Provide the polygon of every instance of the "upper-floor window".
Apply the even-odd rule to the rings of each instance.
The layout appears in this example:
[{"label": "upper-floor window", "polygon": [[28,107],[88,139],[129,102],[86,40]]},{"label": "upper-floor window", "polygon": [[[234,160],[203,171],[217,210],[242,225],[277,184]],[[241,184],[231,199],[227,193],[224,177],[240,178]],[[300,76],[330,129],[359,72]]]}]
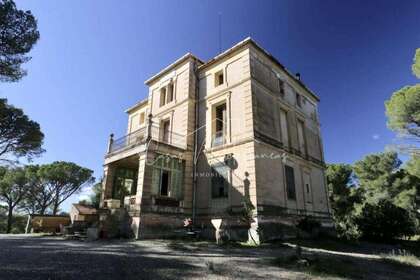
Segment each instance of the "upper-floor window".
[{"label": "upper-floor window", "polygon": [[284,98],[285,96],[285,90],[284,86],[285,86],[283,81],[280,79],[278,79],[279,87],[279,92],[281,97]]},{"label": "upper-floor window", "polygon": [[285,173],[286,179],[287,195],[288,199],[294,200],[296,199],[295,184],[294,170],[293,167],[286,165],[285,166]]},{"label": "upper-floor window", "polygon": [[300,120],[297,121],[298,138],[299,148],[300,152],[304,155],[306,155],[306,142],[304,128],[304,122]]},{"label": "upper-floor window", "polygon": [[302,96],[300,94],[296,92],[296,103],[298,107],[302,107]]},{"label": "upper-floor window", "polygon": [[212,125],[213,129],[212,138],[212,146],[216,146],[223,145],[225,142],[226,134],[227,120],[227,116],[226,103],[225,103],[215,106],[213,116]]},{"label": "upper-floor window", "polygon": [[223,84],[224,82],[224,77],[223,70],[220,71],[215,74],[215,87],[216,87]]},{"label": "upper-floor window", "polygon": [[281,109],[280,110],[280,124],[281,140],[283,144],[285,147],[289,147],[289,131],[287,119],[287,113],[285,110]]},{"label": "upper-floor window", "polygon": [[164,106],[166,103],[167,94],[167,90],[166,87],[162,87],[160,90],[160,107]]},{"label": "upper-floor window", "polygon": [[229,167],[221,163],[211,167],[211,182],[212,194],[212,198],[219,198],[228,197],[229,181],[228,182],[229,172]]},{"label": "upper-floor window", "polygon": [[174,95],[174,85],[172,82],[168,84],[167,89],[167,103],[169,103],[173,101]]},{"label": "upper-floor window", "polygon": [[145,121],[145,112],[141,112],[143,113],[140,113],[140,123],[139,121],[140,125],[143,125]]},{"label": "upper-floor window", "polygon": [[162,142],[169,143],[170,133],[170,122],[169,120],[165,120],[161,122],[161,138]]}]

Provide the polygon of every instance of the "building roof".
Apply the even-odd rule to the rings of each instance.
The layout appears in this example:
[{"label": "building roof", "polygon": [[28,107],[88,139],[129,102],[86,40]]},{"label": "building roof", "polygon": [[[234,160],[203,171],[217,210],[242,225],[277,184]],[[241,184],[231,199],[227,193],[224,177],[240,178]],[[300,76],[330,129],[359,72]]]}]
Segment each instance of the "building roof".
[{"label": "building roof", "polygon": [[[267,51],[256,43],[251,37],[247,37],[247,38],[221,53],[204,63],[198,58],[192,54],[188,53],[183,56],[144,82],[148,85],[155,80],[164,74],[171,70],[185,61],[190,58],[197,60],[201,64],[199,67],[200,70],[212,65],[222,59],[233,53],[248,44],[250,44],[260,51],[265,55],[274,63],[280,67],[289,77],[306,90],[314,99],[318,101],[320,100],[318,96],[304,84],[301,80],[296,78],[293,74],[272,55]],[[137,106],[135,105],[127,110],[126,112]]]},{"label": "building roof", "polygon": [[176,67],[187,60],[191,58],[198,61],[201,64],[205,63],[191,53],[187,53],[181,57],[171,64],[166,67],[162,70],[145,81],[145,84],[148,85],[155,80],[160,77],[164,74]]},{"label": "building roof", "polygon": [[199,67],[200,70],[212,65],[222,59],[248,44],[250,44],[267,56],[271,61],[277,65],[292,79],[306,90],[315,100],[320,101],[319,97],[304,84],[301,80],[296,78],[293,74],[272,55],[267,51],[256,43],[251,37],[247,37],[247,38],[230,48],[218,55],[208,61]]},{"label": "building roof", "polygon": [[73,204],[73,207],[80,213],[78,214],[85,215],[93,215],[97,214],[97,212],[96,208],[93,207],[88,205],[77,204]]},{"label": "building roof", "polygon": [[134,110],[147,104],[148,102],[148,98],[145,98],[134,105],[125,110],[126,113],[129,113]]}]

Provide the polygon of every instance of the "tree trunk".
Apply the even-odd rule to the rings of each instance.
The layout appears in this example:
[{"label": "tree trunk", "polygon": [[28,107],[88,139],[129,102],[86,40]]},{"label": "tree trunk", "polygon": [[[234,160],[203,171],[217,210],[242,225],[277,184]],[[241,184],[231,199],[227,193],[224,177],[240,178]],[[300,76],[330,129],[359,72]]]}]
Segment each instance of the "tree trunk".
[{"label": "tree trunk", "polygon": [[56,215],[58,211],[59,204],[58,203],[58,199],[54,201],[53,210],[53,215]]},{"label": "tree trunk", "polygon": [[10,233],[12,228],[13,218],[13,208],[10,204],[8,207],[8,214],[7,225],[7,229],[6,233]]}]

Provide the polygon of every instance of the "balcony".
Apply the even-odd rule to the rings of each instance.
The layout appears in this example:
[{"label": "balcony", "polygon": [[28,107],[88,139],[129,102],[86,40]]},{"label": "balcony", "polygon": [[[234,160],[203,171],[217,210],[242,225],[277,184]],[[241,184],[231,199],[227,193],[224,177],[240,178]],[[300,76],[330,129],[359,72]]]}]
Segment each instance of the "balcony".
[{"label": "balcony", "polygon": [[108,154],[114,153],[126,149],[142,144],[144,144],[150,140],[169,145],[182,149],[186,149],[187,143],[187,137],[178,133],[171,131],[165,130],[164,132],[163,128],[156,125],[152,125],[149,130],[146,126],[135,131],[120,138],[114,140],[111,138],[109,143]]}]

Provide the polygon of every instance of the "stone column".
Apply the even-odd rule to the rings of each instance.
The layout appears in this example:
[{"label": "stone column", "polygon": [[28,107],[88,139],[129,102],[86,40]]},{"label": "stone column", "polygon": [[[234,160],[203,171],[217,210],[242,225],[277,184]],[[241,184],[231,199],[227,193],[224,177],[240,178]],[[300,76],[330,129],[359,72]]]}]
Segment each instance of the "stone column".
[{"label": "stone column", "polygon": [[104,174],[102,184],[102,191],[100,205],[101,209],[104,205],[104,200],[109,199],[112,197],[112,190],[115,172],[115,167],[111,165],[105,165],[104,168]]}]

